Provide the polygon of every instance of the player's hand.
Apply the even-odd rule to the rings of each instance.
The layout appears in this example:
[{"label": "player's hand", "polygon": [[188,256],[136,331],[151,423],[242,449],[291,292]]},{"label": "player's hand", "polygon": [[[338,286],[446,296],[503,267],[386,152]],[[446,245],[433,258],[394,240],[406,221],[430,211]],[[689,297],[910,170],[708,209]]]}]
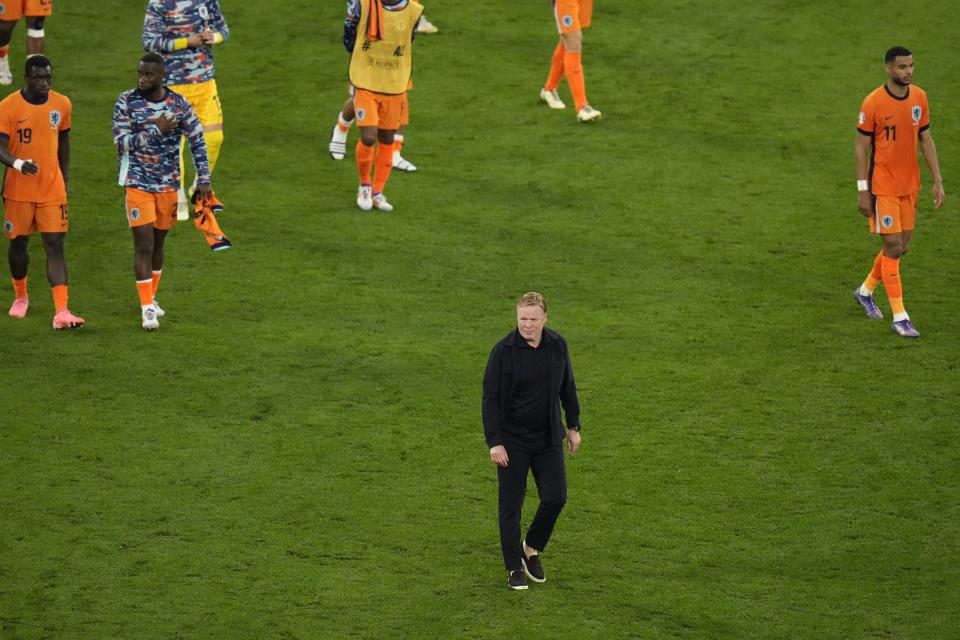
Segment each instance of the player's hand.
[{"label": "player's hand", "polygon": [[945,192],[943,187],[942,182],[936,182],[933,186],[933,202],[935,209],[939,209],[942,205],[945,198]]},{"label": "player's hand", "polygon": [[579,431],[573,430],[567,430],[567,447],[568,451],[571,455],[577,451],[580,445],[581,441],[581,436]]},{"label": "player's hand", "polygon": [[206,43],[204,39],[205,35],[204,33],[195,33],[188,36],[187,41],[187,46],[190,48],[196,48],[202,46]]},{"label": "player's hand", "polygon": [[505,446],[499,445],[494,447],[490,448],[490,459],[498,466],[503,467],[507,467],[509,461]]},{"label": "player's hand", "polygon": [[163,135],[170,133],[176,129],[178,125],[176,120],[171,116],[166,115],[168,114],[162,114],[155,122]]},{"label": "player's hand", "polygon": [[21,173],[28,175],[35,175],[39,173],[39,168],[38,164],[34,161],[30,159],[25,159],[21,168]]},{"label": "player's hand", "polygon": [[215,44],[216,38],[215,32],[209,29],[199,34],[202,40],[202,44],[209,45]]},{"label": "player's hand", "polygon": [[868,191],[860,191],[858,198],[858,208],[863,216],[870,218],[874,212],[873,195]]},{"label": "player's hand", "polygon": [[195,192],[202,201],[206,201],[208,199],[212,196],[212,186],[205,184],[198,184],[195,189]]}]

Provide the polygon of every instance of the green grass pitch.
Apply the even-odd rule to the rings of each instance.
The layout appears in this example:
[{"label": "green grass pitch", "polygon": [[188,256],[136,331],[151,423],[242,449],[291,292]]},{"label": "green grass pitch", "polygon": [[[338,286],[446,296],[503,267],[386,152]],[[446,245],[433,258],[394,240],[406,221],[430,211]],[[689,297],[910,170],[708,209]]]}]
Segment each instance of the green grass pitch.
[{"label": "green grass pitch", "polygon": [[[381,638],[955,638],[960,625],[960,554],[958,222],[960,55],[955,2],[937,0],[915,7],[893,2],[790,3],[774,0],[665,3],[599,0],[583,46],[587,91],[604,119],[589,127],[537,100],[556,39],[549,2],[426,0],[427,14],[441,33],[418,37],[405,155],[422,171],[392,176],[386,190],[397,211],[365,214],[356,209],[355,129],[345,162],[327,158],[328,133],[345,96],[347,56],[340,42],[344,1],[222,2],[232,38],[216,51],[226,137],[213,184],[227,211],[218,217],[235,248],[213,254],[190,224],[171,231],[159,298],[168,314],[155,334],[142,331],[109,122],[117,94],[134,86],[145,0],[57,1],[46,29],[55,87],[74,101],[68,256],[72,310],[88,320],[81,331],[55,332],[40,239],[31,240],[30,313],[23,321],[5,315],[13,296],[6,268],[0,286],[0,633],[3,639]],[[513,301],[533,288],[551,303],[549,324],[568,337],[583,407],[583,447],[568,463],[570,499],[543,559],[549,581],[521,593],[508,591],[497,540],[495,480],[479,420],[480,380],[489,349],[514,324]],[[857,211],[853,154],[855,118],[864,95],[885,81],[881,54],[896,43],[914,50],[917,84],[928,92],[948,201],[933,212],[925,166],[917,232],[902,266],[906,305],[922,337],[910,342],[891,334],[888,321],[868,321],[851,298],[879,247]],[[10,51],[19,87],[26,27],[19,23]]]}]

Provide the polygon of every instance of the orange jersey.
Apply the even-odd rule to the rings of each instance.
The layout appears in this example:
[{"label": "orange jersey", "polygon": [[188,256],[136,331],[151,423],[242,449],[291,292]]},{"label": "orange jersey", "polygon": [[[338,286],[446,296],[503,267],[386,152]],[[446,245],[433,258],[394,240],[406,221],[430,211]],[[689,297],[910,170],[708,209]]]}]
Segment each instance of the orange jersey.
[{"label": "orange jersey", "polygon": [[871,192],[875,195],[906,196],[917,192],[921,188],[917,148],[919,133],[930,127],[927,97],[923,90],[915,86],[909,86],[907,95],[902,98],[894,97],[884,84],[868,95],[864,101],[859,114],[857,129],[859,133],[871,137],[871,154],[868,174]]},{"label": "orange jersey", "polygon": [[33,104],[27,101],[21,90],[6,97],[0,104],[0,141],[5,137],[8,150],[17,158],[33,160],[39,166],[39,174],[27,175],[8,167],[5,172],[2,193],[5,199],[32,203],[66,202],[66,190],[58,159],[59,139],[60,133],[69,131],[71,124],[71,101],[65,96],[51,90],[42,104]]}]

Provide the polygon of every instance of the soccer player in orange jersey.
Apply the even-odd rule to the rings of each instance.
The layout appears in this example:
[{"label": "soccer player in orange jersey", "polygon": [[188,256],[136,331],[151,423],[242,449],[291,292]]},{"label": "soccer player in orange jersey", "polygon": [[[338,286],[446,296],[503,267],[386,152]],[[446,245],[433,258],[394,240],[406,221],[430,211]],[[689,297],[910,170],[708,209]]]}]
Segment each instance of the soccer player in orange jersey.
[{"label": "soccer player in orange jersey", "polygon": [[853,294],[868,317],[878,319],[883,317],[873,298],[873,291],[880,282],[884,284],[893,314],[892,330],[902,337],[915,338],[919,336],[904,307],[899,269],[900,258],[907,252],[916,217],[920,177],[917,155],[918,142],[933,179],[933,204],[936,209],[942,205],[945,195],[934,141],[930,132],[930,122],[926,92],[912,84],[914,65],[912,53],[904,47],[893,47],[886,52],[885,59],[888,81],[867,96],[859,113],[855,149],[855,160],[858,189],[858,207],[861,213],[870,220],[871,231],[881,234],[882,246],[865,281]]},{"label": "soccer player in orange jersey", "polygon": [[9,45],[14,27],[21,16],[26,16],[27,30],[26,48],[28,57],[44,53],[44,23],[46,18],[52,14],[52,0],[0,0],[0,84],[9,85],[13,80],[8,58]]},{"label": "soccer player in orange jersey", "polygon": [[554,52],[547,81],[541,90],[540,97],[552,109],[562,109],[566,107],[556,92],[562,77],[566,76],[574,100],[579,122],[593,122],[600,119],[602,113],[590,106],[586,98],[585,85],[581,60],[582,44],[582,29],[591,24],[593,0],[552,0],[555,19],[560,36],[560,41]]},{"label": "soccer player in orange jersey", "polygon": [[29,262],[28,241],[34,231],[40,232],[47,258],[47,278],[52,288],[56,313],[53,319],[54,329],[76,328],[84,325],[84,320],[71,314],[67,307],[68,296],[67,269],[63,246],[68,224],[66,185],[68,179],[70,150],[69,136],[72,106],[68,97],[51,90],[52,70],[50,61],[41,54],[28,58],[25,67],[25,87],[0,101],[0,161],[14,170],[6,169],[3,184],[3,195],[5,212],[4,233],[11,241],[8,257],[16,297],[8,315],[22,319],[28,310],[27,275]]}]

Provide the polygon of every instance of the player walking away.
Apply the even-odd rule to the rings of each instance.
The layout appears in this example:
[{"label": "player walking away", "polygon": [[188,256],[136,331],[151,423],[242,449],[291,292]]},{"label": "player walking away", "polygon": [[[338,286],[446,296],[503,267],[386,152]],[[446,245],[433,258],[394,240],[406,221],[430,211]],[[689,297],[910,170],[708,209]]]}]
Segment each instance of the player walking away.
[{"label": "player walking away", "polygon": [[423,11],[422,5],[410,0],[348,0],[347,15],[344,26],[344,43],[352,53],[349,69],[350,81],[356,90],[354,98],[357,120],[361,136],[356,148],[356,158],[360,182],[357,199],[358,207],[366,212],[374,208],[384,211],[392,211],[393,207],[386,199],[383,190],[392,169],[395,133],[403,120],[406,107],[404,95],[412,76],[412,44],[416,25]]},{"label": "player walking away", "polygon": [[882,246],[865,281],[853,294],[869,318],[878,319],[884,317],[873,298],[873,291],[880,282],[884,284],[893,314],[892,330],[903,337],[916,338],[919,334],[912,324],[904,306],[899,268],[900,258],[907,252],[916,217],[920,177],[917,150],[918,142],[933,179],[933,204],[937,209],[942,205],[945,195],[934,141],[930,132],[929,110],[926,93],[912,83],[914,64],[912,53],[904,47],[893,47],[886,52],[885,61],[889,80],[866,97],[859,113],[855,150],[859,210],[870,222],[871,231],[881,234]]},{"label": "player walking away", "polygon": [[[141,41],[145,51],[162,53],[166,66],[168,88],[184,96],[193,107],[202,123],[211,172],[215,167],[223,140],[223,116],[215,76],[213,47],[229,39],[229,29],[223,17],[218,0],[150,0],[146,10]],[[188,219],[190,208],[188,194],[181,183],[178,195],[178,219]],[[182,155],[184,144],[181,139],[180,156],[180,175],[184,175]]]},{"label": "player walking away", "polygon": [[16,297],[8,315],[22,319],[28,311],[27,276],[29,262],[28,241],[34,231],[40,231],[47,259],[47,277],[52,289],[56,313],[52,321],[55,330],[82,327],[85,321],[68,311],[67,267],[64,252],[64,241],[68,226],[68,212],[66,192],[70,155],[71,101],[65,96],[51,90],[52,68],[49,60],[40,54],[27,59],[25,67],[25,87],[0,101],[0,161],[14,170],[4,172],[3,191],[5,214],[4,233],[11,240],[8,257]]},{"label": "player walking away", "polygon": [[119,184],[125,187],[125,207],[134,242],[134,268],[141,309],[142,326],[147,330],[155,330],[165,313],[156,302],[156,293],[162,273],[165,238],[170,227],[177,223],[178,189],[181,183],[180,164],[180,138],[186,136],[197,172],[196,191],[204,201],[211,197],[210,172],[202,125],[194,109],[184,97],[164,86],[165,69],[163,57],[156,53],[150,53],[141,58],[137,72],[137,88],[123,92],[117,99],[113,116],[113,139],[119,155]]},{"label": "player walking away", "polygon": [[52,12],[52,0],[0,0],[0,84],[7,85],[12,84],[13,80],[8,57],[9,45],[15,25],[21,16],[26,16],[27,29],[26,52],[28,58],[35,55],[41,55],[44,51],[44,25],[46,17],[50,16]]},{"label": "player walking away", "polygon": [[[338,121],[331,131],[331,136],[328,148],[329,156],[335,160],[343,160],[346,154],[346,145],[349,131],[355,119],[354,88],[350,86],[350,94],[338,116]],[[408,98],[404,93],[403,119],[394,137],[394,150],[391,168],[405,172],[417,172],[418,168],[401,155],[405,133],[405,128],[409,122]],[[355,39],[356,26],[359,15],[353,16],[348,12],[345,22],[345,45],[352,54]],[[438,33],[438,28],[427,20],[425,14],[421,14],[415,30],[415,34],[428,33]],[[408,85],[407,90],[412,89],[412,80]],[[352,34],[348,41],[346,37],[347,32]],[[351,21],[351,25],[346,24]]]},{"label": "player walking away", "polygon": [[582,29],[588,27],[591,23],[593,0],[553,0],[553,9],[560,40],[554,52],[547,81],[540,93],[541,100],[553,109],[564,109],[565,105],[556,92],[562,77],[566,76],[574,100],[578,122],[592,122],[600,119],[602,114],[587,103],[585,84],[581,59],[582,43]]}]

